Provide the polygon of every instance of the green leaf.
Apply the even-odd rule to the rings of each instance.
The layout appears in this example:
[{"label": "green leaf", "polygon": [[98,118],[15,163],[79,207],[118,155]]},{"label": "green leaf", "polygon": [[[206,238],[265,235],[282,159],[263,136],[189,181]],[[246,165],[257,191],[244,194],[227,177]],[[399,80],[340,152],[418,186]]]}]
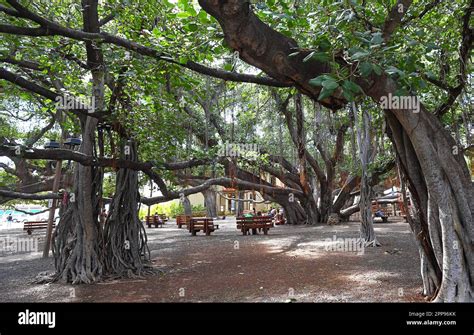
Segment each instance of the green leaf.
[{"label": "green leaf", "polygon": [[383,40],[382,33],[378,32],[376,33],[374,33],[372,38],[370,42],[373,45],[378,45],[382,44]]},{"label": "green leaf", "polygon": [[352,55],[358,52],[365,52],[365,49],[363,49],[359,47],[352,47],[348,49],[349,55]]},{"label": "green leaf", "polygon": [[320,93],[318,97],[318,100],[323,100],[327,98],[332,95],[335,89],[331,89],[324,87],[323,88]]},{"label": "green leaf", "polygon": [[402,87],[402,88],[397,89],[394,93],[394,96],[408,96],[409,94],[409,93],[406,89]]},{"label": "green leaf", "polygon": [[374,72],[378,75],[381,75],[383,71],[381,67],[380,66],[376,64],[372,64],[372,68]]},{"label": "green leaf", "polygon": [[187,8],[187,12],[191,15],[189,16],[196,16],[197,14],[197,13],[193,6],[191,5]]},{"label": "green leaf", "polygon": [[357,84],[351,81],[347,80],[345,80],[342,85],[342,86],[345,91],[349,91],[352,93],[358,93],[362,92],[362,88]]},{"label": "green leaf", "polygon": [[331,78],[322,82],[322,86],[327,89],[332,90],[333,90],[340,86],[339,85],[333,78]]},{"label": "green leaf", "polygon": [[309,83],[310,85],[315,86],[322,86],[324,81],[331,79],[336,80],[330,76],[326,74],[325,75],[321,75],[317,77],[310,80]]},{"label": "green leaf", "polygon": [[201,23],[207,24],[209,21],[207,14],[204,10],[200,10],[199,14],[198,12],[198,17]]},{"label": "green leaf", "polygon": [[318,61],[322,62],[326,62],[331,60],[331,56],[328,53],[324,52],[318,52],[314,54],[312,58]]},{"label": "green leaf", "polygon": [[369,35],[365,33],[357,32],[355,32],[354,35],[355,38],[367,44],[370,44],[370,40],[368,40]]},{"label": "green leaf", "polygon": [[351,59],[354,60],[358,60],[362,58],[364,58],[370,55],[370,53],[366,51],[361,51],[363,52],[357,52],[351,56]]},{"label": "green leaf", "polygon": [[198,30],[198,25],[193,23],[186,25],[185,28],[188,32],[189,31],[194,32]]},{"label": "green leaf", "polygon": [[322,86],[322,78],[321,80],[318,76],[317,78],[312,78],[314,79],[309,80],[309,84],[313,86]]},{"label": "green leaf", "polygon": [[306,62],[312,59],[315,60],[323,62],[329,61],[331,58],[329,54],[325,52],[317,52],[313,51],[304,58],[303,62]]},{"label": "green leaf", "polygon": [[373,67],[371,63],[367,62],[362,62],[360,65],[360,72],[363,77],[367,77],[372,73]]},{"label": "green leaf", "polygon": [[427,71],[426,74],[426,76],[430,79],[436,79],[436,75],[431,71]]},{"label": "green leaf", "polygon": [[321,51],[329,51],[331,47],[331,45],[330,41],[326,38],[323,38],[318,44],[319,47]]},{"label": "green leaf", "polygon": [[415,31],[415,34],[420,37],[422,37],[426,35],[426,34],[423,29],[417,29],[419,30]]},{"label": "green leaf", "polygon": [[187,18],[191,16],[193,16],[188,12],[181,12],[177,14],[177,17],[180,18]]},{"label": "green leaf", "polygon": [[397,45],[386,47],[382,49],[385,52],[392,50],[398,49],[401,46],[397,44]]},{"label": "green leaf", "polygon": [[401,70],[393,66],[389,66],[385,71],[387,71],[385,72],[391,75],[397,74],[401,76],[404,76],[405,73]]},{"label": "green leaf", "polygon": [[350,102],[354,100],[354,97],[351,91],[348,90],[344,90],[343,92],[343,96],[346,100]]},{"label": "green leaf", "polygon": [[431,52],[432,50],[439,49],[439,48],[436,44],[432,42],[428,42],[426,45],[426,52]]},{"label": "green leaf", "polygon": [[427,83],[423,80],[420,79],[418,82],[418,85],[420,89],[424,89],[427,88]]}]

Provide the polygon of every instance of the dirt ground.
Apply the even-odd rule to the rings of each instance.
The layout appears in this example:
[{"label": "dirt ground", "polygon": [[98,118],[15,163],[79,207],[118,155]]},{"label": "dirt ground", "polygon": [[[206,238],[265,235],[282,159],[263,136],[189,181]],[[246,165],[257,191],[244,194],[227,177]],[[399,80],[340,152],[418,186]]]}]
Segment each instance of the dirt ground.
[{"label": "dirt ground", "polygon": [[[160,270],[158,274],[137,279],[104,282],[92,285],[32,284],[33,279],[42,271],[52,271],[55,267],[52,259],[42,259],[40,252],[0,252],[0,302],[268,302],[416,302],[423,301],[418,253],[407,223],[402,222],[378,223],[375,228],[381,247],[362,250],[354,243],[358,236],[359,223],[355,222],[336,226],[277,226],[267,235],[242,236],[235,226],[235,219],[231,218],[225,221],[219,220],[220,229],[211,236],[200,235],[192,237],[184,228],[178,229],[172,220],[163,228],[147,229],[153,267]],[[12,241],[28,236],[19,229],[11,230],[0,230],[0,241]],[[35,232],[32,237],[40,240],[38,247],[41,251],[43,232]]]}]

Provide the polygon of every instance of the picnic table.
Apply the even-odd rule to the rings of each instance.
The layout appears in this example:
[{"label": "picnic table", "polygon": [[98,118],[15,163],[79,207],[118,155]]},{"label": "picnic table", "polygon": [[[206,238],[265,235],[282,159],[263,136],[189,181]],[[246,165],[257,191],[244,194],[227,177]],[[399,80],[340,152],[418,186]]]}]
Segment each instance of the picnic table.
[{"label": "picnic table", "polygon": [[213,232],[218,229],[219,229],[219,225],[214,224],[212,218],[191,218],[188,225],[189,232],[193,235],[191,236],[196,236],[197,232],[202,231],[208,236],[210,236],[212,232]]},{"label": "picnic table", "polygon": [[[26,231],[28,235],[31,235],[33,231],[34,230],[43,229],[47,229],[48,225],[48,221],[28,221],[24,223],[24,228],[22,229]],[[53,222],[53,227],[54,229],[55,225]]]},{"label": "picnic table", "polygon": [[261,231],[263,230],[264,234],[267,235],[270,228],[274,227],[273,222],[273,218],[269,216],[257,216],[255,217],[237,217],[237,229],[240,229],[243,235],[248,235],[251,229],[253,235],[257,235],[257,229]]}]

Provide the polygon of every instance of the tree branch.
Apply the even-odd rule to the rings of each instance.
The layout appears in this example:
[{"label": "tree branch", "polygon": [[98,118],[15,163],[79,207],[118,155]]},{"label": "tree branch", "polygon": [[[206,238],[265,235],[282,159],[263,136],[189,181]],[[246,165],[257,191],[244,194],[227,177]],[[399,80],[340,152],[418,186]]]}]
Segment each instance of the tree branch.
[{"label": "tree branch", "polygon": [[0,189],[0,196],[2,196],[11,199],[35,200],[42,200],[57,199],[61,199],[61,195],[52,193],[40,194],[42,195],[35,194],[23,193],[11,191],[10,190]]},{"label": "tree branch", "polygon": [[383,37],[386,43],[388,42],[391,36],[397,28],[401,25],[403,16],[404,17],[413,1],[411,0],[398,0],[396,4],[392,8],[386,18],[382,31]]},{"label": "tree branch", "polygon": [[201,74],[229,81],[259,84],[261,85],[277,87],[289,87],[294,85],[287,81],[279,81],[272,78],[236,73],[208,67],[191,61],[185,63],[181,63],[166,55],[152,48],[144,46],[132,41],[103,32],[95,33],[86,32],[61,26],[55,22],[42,17],[32,12],[20,4],[15,0],[6,0],[10,5],[15,8],[20,15],[40,25],[40,28],[27,28],[4,25],[0,25],[0,32],[10,34],[30,36],[49,36],[58,35],[82,41],[101,41],[105,43],[113,44],[138,53],[147,56],[181,66]]},{"label": "tree branch", "polygon": [[412,21],[416,19],[420,19],[424,17],[428,12],[442,2],[441,0],[435,0],[430,3],[427,4],[421,13],[417,15],[413,15],[407,18],[401,22],[401,26],[405,26],[406,25]]},{"label": "tree branch", "polygon": [[256,184],[235,178],[229,178],[223,177],[221,178],[209,179],[202,184],[194,187],[185,189],[175,192],[169,192],[167,196],[162,196],[150,198],[141,198],[141,202],[147,205],[151,205],[172,200],[181,198],[183,196],[188,196],[192,194],[203,192],[213,185],[220,185],[226,187],[238,186],[240,187],[253,189],[257,188],[264,191],[268,193],[281,194],[287,195],[290,193],[296,194],[294,196],[301,197],[305,195],[300,191],[295,189],[285,188],[272,187],[266,185]]},{"label": "tree branch", "polygon": [[12,175],[18,176],[16,170],[12,168],[6,164],[2,162],[0,162],[0,168],[1,168],[6,172]]}]

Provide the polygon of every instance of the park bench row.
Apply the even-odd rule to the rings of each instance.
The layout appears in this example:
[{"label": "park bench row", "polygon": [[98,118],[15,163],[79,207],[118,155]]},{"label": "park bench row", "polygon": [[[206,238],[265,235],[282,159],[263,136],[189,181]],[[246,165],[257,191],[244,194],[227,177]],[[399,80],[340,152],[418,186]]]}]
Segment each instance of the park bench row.
[{"label": "park bench row", "polygon": [[[237,217],[237,228],[245,235],[249,235],[251,232],[254,236],[259,231],[267,235],[269,230],[274,227],[274,220],[271,216],[260,216],[258,217]],[[216,230],[219,229],[219,225],[215,225],[212,218],[192,218],[191,216],[181,215],[176,217],[176,222],[179,228],[186,226],[190,233],[195,236],[197,232],[201,231],[207,235],[209,235]],[[282,221],[281,217],[276,217],[275,223],[282,224]]]},{"label": "park bench row", "polygon": [[[268,216],[262,216],[258,217],[237,217],[237,227],[244,235],[257,234],[257,231],[262,231],[267,236],[269,229],[274,227],[273,218]],[[212,218],[192,218],[191,216],[179,215],[176,220],[178,227],[186,226],[191,234],[195,236],[197,232],[201,231],[207,235],[209,235],[216,230],[219,229],[219,225],[215,224],[214,223]],[[161,226],[169,220],[164,214],[157,214],[159,215],[147,216],[145,218],[145,223],[149,228]],[[48,223],[47,221],[34,221],[30,222],[25,222],[24,229],[30,236],[33,230],[42,229],[47,229]],[[283,224],[285,220],[278,216],[275,219],[275,224]],[[53,223],[53,228],[56,226]]]}]

